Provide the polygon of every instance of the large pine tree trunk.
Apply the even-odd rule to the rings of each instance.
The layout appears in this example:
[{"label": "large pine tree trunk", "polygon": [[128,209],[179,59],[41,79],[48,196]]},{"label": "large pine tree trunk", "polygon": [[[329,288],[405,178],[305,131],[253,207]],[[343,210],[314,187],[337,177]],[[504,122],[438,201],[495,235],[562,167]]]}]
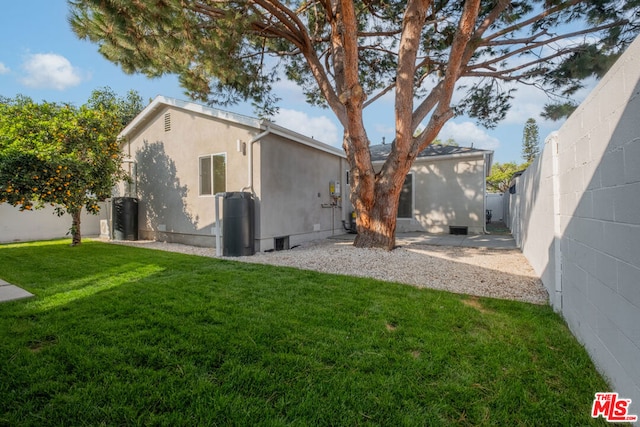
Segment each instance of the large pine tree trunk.
[{"label": "large pine tree trunk", "polygon": [[360,208],[357,212],[357,218],[356,223],[358,235],[357,235],[354,243],[355,247],[380,248],[387,250],[392,250],[395,246],[395,234],[398,204],[400,189],[391,188],[389,191],[377,191],[372,205],[368,206],[359,203]]},{"label": "large pine tree trunk", "polygon": [[72,239],[72,246],[75,246],[81,244],[81,231],[80,227],[81,225],[81,210],[77,210],[72,212],[72,225],[71,229]]},{"label": "large pine tree trunk", "polygon": [[366,248],[381,248],[387,250],[393,250],[395,246],[395,240],[396,222],[400,195],[405,178],[410,166],[410,162],[391,162],[393,168],[386,164],[380,171],[376,172],[371,164],[368,147],[364,146],[357,156],[352,150],[347,150],[347,158],[353,165],[369,163],[369,168],[351,167],[351,202],[356,212],[356,226],[358,234],[354,242],[355,247]]}]

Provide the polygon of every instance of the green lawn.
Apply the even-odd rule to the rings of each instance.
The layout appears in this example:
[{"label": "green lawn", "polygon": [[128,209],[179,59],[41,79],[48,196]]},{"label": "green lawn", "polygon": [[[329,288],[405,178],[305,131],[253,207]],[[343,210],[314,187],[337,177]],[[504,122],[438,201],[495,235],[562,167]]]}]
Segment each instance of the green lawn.
[{"label": "green lawn", "polygon": [[186,425],[388,425],[585,425],[603,422],[589,418],[594,393],[609,389],[564,323],[549,307],[517,302],[470,297],[371,280],[235,262],[91,242],[70,248],[68,240],[27,244],[0,245],[0,278],[33,292],[36,298],[0,304],[0,425]]}]

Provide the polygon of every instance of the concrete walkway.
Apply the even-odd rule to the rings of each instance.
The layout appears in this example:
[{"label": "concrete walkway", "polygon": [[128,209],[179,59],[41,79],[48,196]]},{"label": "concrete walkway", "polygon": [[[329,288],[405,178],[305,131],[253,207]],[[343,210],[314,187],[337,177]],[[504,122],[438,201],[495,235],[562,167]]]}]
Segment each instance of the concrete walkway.
[{"label": "concrete walkway", "polygon": [[34,295],[14,285],[8,283],[1,279],[0,280],[0,302],[10,301],[20,299],[31,297]]},{"label": "concrete walkway", "polygon": [[[511,235],[501,234],[481,234],[461,235],[439,234],[430,234],[422,232],[410,232],[406,233],[396,233],[396,246],[424,245],[451,246],[502,249],[517,249],[515,241]],[[344,234],[330,237],[332,239],[353,241],[356,235],[352,234]]]}]

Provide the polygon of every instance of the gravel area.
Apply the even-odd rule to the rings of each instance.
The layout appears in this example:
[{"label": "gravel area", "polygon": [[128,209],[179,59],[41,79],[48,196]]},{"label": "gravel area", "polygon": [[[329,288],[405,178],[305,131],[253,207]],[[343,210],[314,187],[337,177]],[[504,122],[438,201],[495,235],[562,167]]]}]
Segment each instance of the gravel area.
[{"label": "gravel area", "polygon": [[[421,245],[408,245],[389,252],[384,250],[355,248],[350,241],[339,241],[327,239],[308,242],[290,250],[255,254],[249,257],[223,258],[235,261],[293,267],[323,272],[373,278],[381,280],[398,282],[419,287],[443,290],[457,293],[544,304],[548,304],[548,294],[526,259],[519,250]],[[203,256],[215,257],[215,248],[203,248],[170,243],[139,241],[116,243]]]}]

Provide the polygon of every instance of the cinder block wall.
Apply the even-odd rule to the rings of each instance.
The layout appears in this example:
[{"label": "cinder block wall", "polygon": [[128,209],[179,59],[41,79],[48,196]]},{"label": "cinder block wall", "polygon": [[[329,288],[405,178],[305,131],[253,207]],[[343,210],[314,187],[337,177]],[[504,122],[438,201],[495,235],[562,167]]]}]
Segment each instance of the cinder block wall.
[{"label": "cinder block wall", "polygon": [[541,277],[555,309],[563,314],[572,331],[585,346],[598,367],[621,397],[632,399],[631,413],[640,415],[640,39],[635,41],[559,131],[547,138],[542,155],[516,182],[517,192],[509,198],[509,222],[523,252]]},{"label": "cinder block wall", "polygon": [[[0,205],[0,243],[24,241],[46,240],[66,237],[71,227],[71,216],[67,215],[59,217],[55,214],[54,209],[48,206],[40,210],[19,212],[19,209],[5,203]],[[105,204],[101,204],[101,211],[99,215],[83,214],[81,218],[81,230],[82,236],[100,236],[100,219],[107,219]]]}]

